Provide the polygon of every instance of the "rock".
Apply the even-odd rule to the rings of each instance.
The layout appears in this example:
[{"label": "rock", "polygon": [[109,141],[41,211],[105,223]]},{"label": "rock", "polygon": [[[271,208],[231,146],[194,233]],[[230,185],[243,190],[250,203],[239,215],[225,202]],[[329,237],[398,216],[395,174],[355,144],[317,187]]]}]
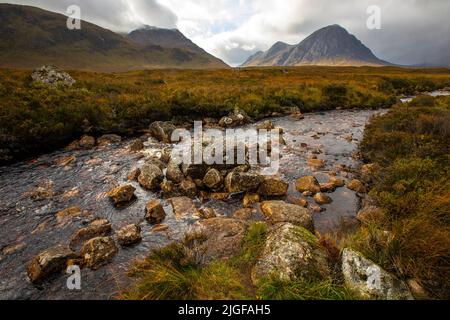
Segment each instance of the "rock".
[{"label": "rock", "polygon": [[71,207],[64,210],[58,212],[56,215],[57,224],[60,225],[64,225],[71,222],[73,218],[82,216],[82,210],[78,207]]},{"label": "rock", "polygon": [[66,86],[70,87],[77,82],[69,75],[69,74],[58,69],[57,67],[48,65],[49,66],[43,66],[33,71],[31,77],[34,82],[38,82],[46,84],[55,87],[59,85]]},{"label": "rock", "polygon": [[171,137],[174,130],[176,130],[176,127],[170,123],[168,122],[164,122],[158,121],[151,124],[149,129],[152,136],[162,142],[167,143],[171,143]]},{"label": "rock", "polygon": [[254,214],[255,213],[254,209],[248,208],[238,209],[233,215],[233,218],[243,220],[250,220]]},{"label": "rock", "polygon": [[293,197],[294,196],[288,196],[286,201],[289,203],[303,207],[305,207],[305,209],[308,205],[308,201],[306,199]]},{"label": "rock", "polygon": [[225,201],[229,199],[231,194],[222,192],[223,193],[211,193],[209,196],[210,199],[220,201]]},{"label": "rock", "polygon": [[325,211],[325,209],[316,204],[311,204],[310,206],[311,210],[315,213],[320,213]]},{"label": "rock", "polygon": [[173,182],[176,183],[180,183],[186,178],[181,170],[179,165],[172,161],[170,161],[167,167],[167,169],[166,176],[168,180]]},{"label": "rock", "polygon": [[219,126],[226,127],[224,128],[234,127],[249,123],[251,122],[251,120],[246,113],[242,110],[236,108],[227,116],[222,118],[219,122]]},{"label": "rock", "polygon": [[297,112],[290,115],[294,120],[303,120],[305,118],[303,114],[301,112]]},{"label": "rock", "polygon": [[136,168],[132,170],[127,176],[127,180],[130,181],[137,181],[138,178],[141,172],[140,168]]},{"label": "rock", "polygon": [[159,190],[161,182],[163,182],[164,176],[162,171],[159,167],[155,165],[150,163],[147,163],[142,166],[140,176],[139,174],[138,180],[139,184],[144,188],[153,191],[155,191]]},{"label": "rock", "polygon": [[69,244],[69,248],[75,251],[79,249],[84,242],[93,238],[100,237],[108,236],[112,231],[112,227],[108,220],[102,219],[101,220],[97,220],[91,223],[88,227],[78,230],[71,238]]},{"label": "rock", "polygon": [[320,159],[308,159],[307,164],[311,167],[315,168],[316,169],[320,169],[324,167],[325,165],[325,161]]},{"label": "rock", "polygon": [[329,204],[333,202],[332,198],[322,193],[318,193],[314,196],[314,201],[315,199],[316,203],[320,205]]},{"label": "rock", "polygon": [[336,177],[332,177],[330,178],[328,183],[333,185],[335,188],[339,188],[345,186],[345,181],[342,179]]},{"label": "rock", "polygon": [[263,252],[256,263],[251,274],[252,280],[255,285],[263,278],[271,277],[283,281],[293,281],[299,279],[309,280],[316,279],[326,279],[330,277],[330,271],[328,265],[326,250],[320,246],[318,239],[305,228],[287,223],[277,225],[269,232]]},{"label": "rock", "polygon": [[253,206],[253,204],[259,203],[261,199],[259,194],[248,193],[244,196],[243,203],[244,208],[248,208]]},{"label": "rock", "polygon": [[191,164],[183,164],[182,166],[182,170],[183,174],[187,177],[191,177],[193,180],[198,179],[203,180],[207,172],[210,168],[208,165],[204,164],[199,165]]},{"label": "rock", "polygon": [[166,216],[166,214],[160,200],[152,200],[147,203],[145,209],[145,219],[151,224],[159,224],[163,222]]},{"label": "rock", "polygon": [[119,135],[113,134],[108,134],[102,136],[97,139],[97,144],[100,146],[106,146],[112,144],[120,143],[122,140],[122,139]]},{"label": "rock", "polygon": [[142,239],[141,233],[141,229],[138,225],[134,224],[132,224],[124,227],[119,230],[117,234],[118,241],[120,245],[125,246],[130,246],[135,244],[141,241]]},{"label": "rock", "polygon": [[296,182],[296,188],[299,192],[303,193],[304,192],[309,192],[313,194],[320,192],[320,185],[316,178],[312,176],[308,176],[300,178]]},{"label": "rock", "polygon": [[39,201],[47,199],[53,197],[54,193],[54,182],[50,180],[46,180],[48,181],[45,181],[40,185],[34,189],[32,189],[29,193],[31,199],[35,201]]},{"label": "rock", "polygon": [[199,221],[190,232],[189,231],[186,237],[186,246],[191,250],[194,260],[200,265],[204,265],[216,260],[228,259],[236,255],[241,250],[241,246],[244,239],[247,228],[247,224],[243,221],[229,218],[214,218],[211,219]]},{"label": "rock", "polygon": [[144,149],[144,143],[139,139],[135,139],[137,140],[132,140],[134,141],[130,144],[129,148],[131,152],[138,152]]},{"label": "rock", "polygon": [[164,196],[172,196],[174,193],[176,189],[174,183],[165,179],[164,180],[160,185],[160,187],[164,194]]},{"label": "rock", "polygon": [[288,222],[295,225],[301,226],[307,229],[313,231],[314,227],[311,211],[307,209],[299,206],[287,203],[283,201],[266,201],[262,203],[261,208],[262,212],[268,221],[273,224]]},{"label": "rock", "polygon": [[372,222],[380,221],[384,217],[384,213],[382,209],[376,206],[370,205],[366,205],[358,212],[357,217],[357,219],[361,222],[366,224],[370,224]]},{"label": "rock", "polygon": [[206,174],[203,180],[203,182],[208,188],[212,190],[216,190],[220,189],[223,185],[224,180],[221,174],[218,170],[214,169],[210,169]]},{"label": "rock", "polygon": [[213,208],[204,208],[199,210],[201,219],[210,219],[215,218],[218,216]]},{"label": "rock", "polygon": [[286,195],[289,187],[289,184],[279,179],[275,178],[271,178],[267,177],[263,181],[259,187],[258,192],[259,195],[264,196],[282,196]]},{"label": "rock", "polygon": [[112,237],[98,237],[90,240],[83,245],[82,252],[82,256],[84,260],[85,265],[91,269],[96,270],[108,263],[114,258],[118,251],[118,249]]},{"label": "rock", "polygon": [[95,138],[91,136],[85,135],[81,137],[78,143],[79,147],[83,149],[92,149],[95,145]]},{"label": "rock", "polygon": [[413,298],[406,284],[393,276],[371,261],[367,259],[360,253],[348,248],[342,252],[342,270],[346,286],[355,291],[364,298],[370,299],[391,300],[411,300]]},{"label": "rock", "polygon": [[153,157],[146,160],[145,164],[155,165],[157,167],[162,171],[166,169],[166,164],[158,158],[157,157]]},{"label": "rock", "polygon": [[56,164],[59,166],[65,167],[70,165],[76,162],[76,160],[77,160],[75,156],[66,156],[68,157],[63,157],[56,160]]},{"label": "rock", "polygon": [[324,193],[332,193],[336,190],[336,186],[332,183],[327,183],[323,184],[320,184],[321,192]]},{"label": "rock", "polygon": [[187,217],[198,217],[201,215],[200,214],[196,207],[194,203],[190,198],[184,197],[177,197],[169,199],[169,201],[172,205],[175,216],[177,220]]},{"label": "rock", "polygon": [[271,120],[267,120],[257,125],[256,128],[258,130],[265,130],[269,131],[275,128],[275,127]]},{"label": "rock", "polygon": [[225,180],[225,187],[229,193],[252,192],[257,191],[264,178],[260,175],[249,173],[241,173],[236,171],[232,171],[232,172],[228,174]]},{"label": "rock", "polygon": [[197,195],[197,187],[195,183],[191,180],[184,180],[180,185],[180,190],[182,194],[190,198],[195,198]]},{"label": "rock", "polygon": [[129,185],[125,185],[115,188],[108,192],[108,196],[116,207],[117,207],[128,204],[129,203],[135,198],[134,191],[136,190],[133,186]]},{"label": "rock", "polygon": [[48,249],[40,253],[28,264],[27,269],[27,273],[29,278],[32,283],[38,283],[42,282],[46,278],[54,273],[60,272],[64,270],[68,259],[76,258],[78,256],[72,251],[66,247],[60,245]]},{"label": "rock", "polygon": [[347,188],[358,193],[365,193],[365,188],[362,182],[356,179],[354,179],[347,184]]}]

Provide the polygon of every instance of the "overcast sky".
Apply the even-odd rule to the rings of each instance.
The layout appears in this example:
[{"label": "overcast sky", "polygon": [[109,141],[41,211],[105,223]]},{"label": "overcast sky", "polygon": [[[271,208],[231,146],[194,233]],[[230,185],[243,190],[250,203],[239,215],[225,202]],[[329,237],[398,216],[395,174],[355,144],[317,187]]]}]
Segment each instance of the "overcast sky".
[{"label": "overcast sky", "polygon": [[[81,7],[83,19],[117,32],[128,32],[145,24],[169,28],[177,28],[201,47],[232,65],[240,64],[251,54],[259,50],[265,50],[278,40],[294,44],[298,43],[311,33],[320,28],[332,24],[339,24],[355,35],[372,50],[380,58],[397,64],[444,63],[450,66],[450,0],[444,0],[11,0],[5,1],[0,2],[27,4],[63,13],[69,5],[76,4]],[[368,30],[366,23],[368,16],[366,10],[371,5],[378,5],[381,9],[382,30]]]}]

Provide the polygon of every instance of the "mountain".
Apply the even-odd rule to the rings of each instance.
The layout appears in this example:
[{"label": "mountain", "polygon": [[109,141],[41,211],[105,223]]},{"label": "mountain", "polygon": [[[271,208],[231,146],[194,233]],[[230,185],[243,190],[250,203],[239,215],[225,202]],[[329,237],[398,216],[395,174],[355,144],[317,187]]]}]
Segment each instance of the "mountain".
[{"label": "mountain", "polygon": [[[30,6],[0,4],[0,67],[21,68],[33,68],[46,64],[52,64],[65,69],[70,69],[111,72],[158,68],[228,68],[226,64],[193,44],[178,31],[163,29],[156,29],[152,32],[153,38],[160,40],[143,44],[139,37],[123,36],[88,22],[82,21],[80,30],[69,30],[66,26],[67,16]],[[178,38],[184,38],[185,48],[179,41],[177,45],[172,45],[172,40],[164,40],[166,33],[176,33]]]},{"label": "mountain", "polygon": [[289,45],[282,42],[278,42],[267,51],[254,55],[248,59],[242,66],[289,66],[312,65],[337,66],[375,66],[390,65],[390,64],[377,58],[369,48],[339,25],[333,25],[321,29],[315,32],[297,45]]}]

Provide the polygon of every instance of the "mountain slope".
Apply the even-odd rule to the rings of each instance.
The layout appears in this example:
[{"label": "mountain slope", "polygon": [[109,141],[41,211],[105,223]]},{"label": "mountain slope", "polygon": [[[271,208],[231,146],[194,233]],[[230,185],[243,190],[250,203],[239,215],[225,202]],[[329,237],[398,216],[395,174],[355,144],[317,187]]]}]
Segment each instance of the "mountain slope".
[{"label": "mountain slope", "polygon": [[370,49],[363,44],[354,36],[350,34],[343,28],[337,25],[332,25],[319,30],[315,32],[297,45],[291,46],[286,44],[280,43],[275,44],[271,49],[255,57],[246,61],[242,66],[289,66],[312,65],[339,66],[375,66],[388,65],[390,64],[377,58]]},{"label": "mountain slope", "polygon": [[223,68],[228,66],[218,59],[204,52],[203,54],[182,48],[165,47],[154,45],[144,45],[108,30],[82,20],[81,30],[69,30],[66,26],[67,17],[63,15],[28,6],[0,4],[0,67],[25,68],[34,68],[44,64],[53,64],[65,69],[74,69],[100,71],[123,71],[154,68]]}]

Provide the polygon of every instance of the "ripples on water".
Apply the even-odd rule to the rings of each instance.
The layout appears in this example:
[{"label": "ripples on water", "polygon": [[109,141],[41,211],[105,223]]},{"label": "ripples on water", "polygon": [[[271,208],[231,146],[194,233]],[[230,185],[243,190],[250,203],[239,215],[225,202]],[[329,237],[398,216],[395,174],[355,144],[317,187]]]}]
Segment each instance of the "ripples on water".
[{"label": "ripples on water", "polygon": [[[164,224],[169,227],[167,231],[153,233],[150,226],[143,220],[145,203],[160,196],[144,190],[135,183],[137,200],[125,209],[117,210],[110,203],[105,194],[114,186],[127,182],[127,173],[145,163],[141,155],[127,152],[130,141],[125,141],[120,144],[97,148],[92,150],[71,152],[59,151],[38,158],[34,160],[0,168],[0,248],[3,252],[0,256],[0,299],[111,299],[119,289],[129,284],[125,273],[133,259],[146,256],[150,249],[166,245],[172,241],[182,238],[192,221],[176,221],[170,206],[165,202],[165,208],[168,214]],[[352,156],[357,150],[358,143],[362,138],[365,125],[372,115],[385,111],[333,111],[306,115],[304,120],[296,121],[288,117],[272,119],[275,126],[283,128],[287,145],[282,151],[280,177],[291,183],[289,194],[299,196],[294,187],[294,180],[305,175],[314,175],[322,182],[327,182],[331,171],[351,178],[349,172],[338,172],[343,165],[351,169],[359,164]],[[66,276],[58,275],[46,282],[40,289],[28,283],[25,266],[36,254],[54,245],[67,244],[72,234],[94,217],[110,219],[115,231],[126,224],[137,223],[142,226],[143,240],[139,245],[129,248],[121,248],[113,262],[97,271],[82,269],[82,291],[72,292],[66,288]],[[325,212],[315,214],[316,228],[323,233],[334,231],[345,217],[354,217],[358,208],[359,201],[355,193],[344,187],[330,195],[335,202],[324,206]],[[72,206],[77,206],[90,212],[91,216],[75,219],[73,223],[62,226],[57,225],[55,213]],[[211,202],[204,205],[214,207],[220,214],[229,215],[240,207],[240,199],[233,199],[228,202]],[[48,199],[32,200],[29,193],[35,187],[52,185],[53,196]],[[318,170],[311,169],[305,161],[314,153],[326,162],[325,168]],[[67,167],[56,165],[58,159],[74,155],[77,162]],[[148,149],[160,149],[165,146],[153,143]]]}]

